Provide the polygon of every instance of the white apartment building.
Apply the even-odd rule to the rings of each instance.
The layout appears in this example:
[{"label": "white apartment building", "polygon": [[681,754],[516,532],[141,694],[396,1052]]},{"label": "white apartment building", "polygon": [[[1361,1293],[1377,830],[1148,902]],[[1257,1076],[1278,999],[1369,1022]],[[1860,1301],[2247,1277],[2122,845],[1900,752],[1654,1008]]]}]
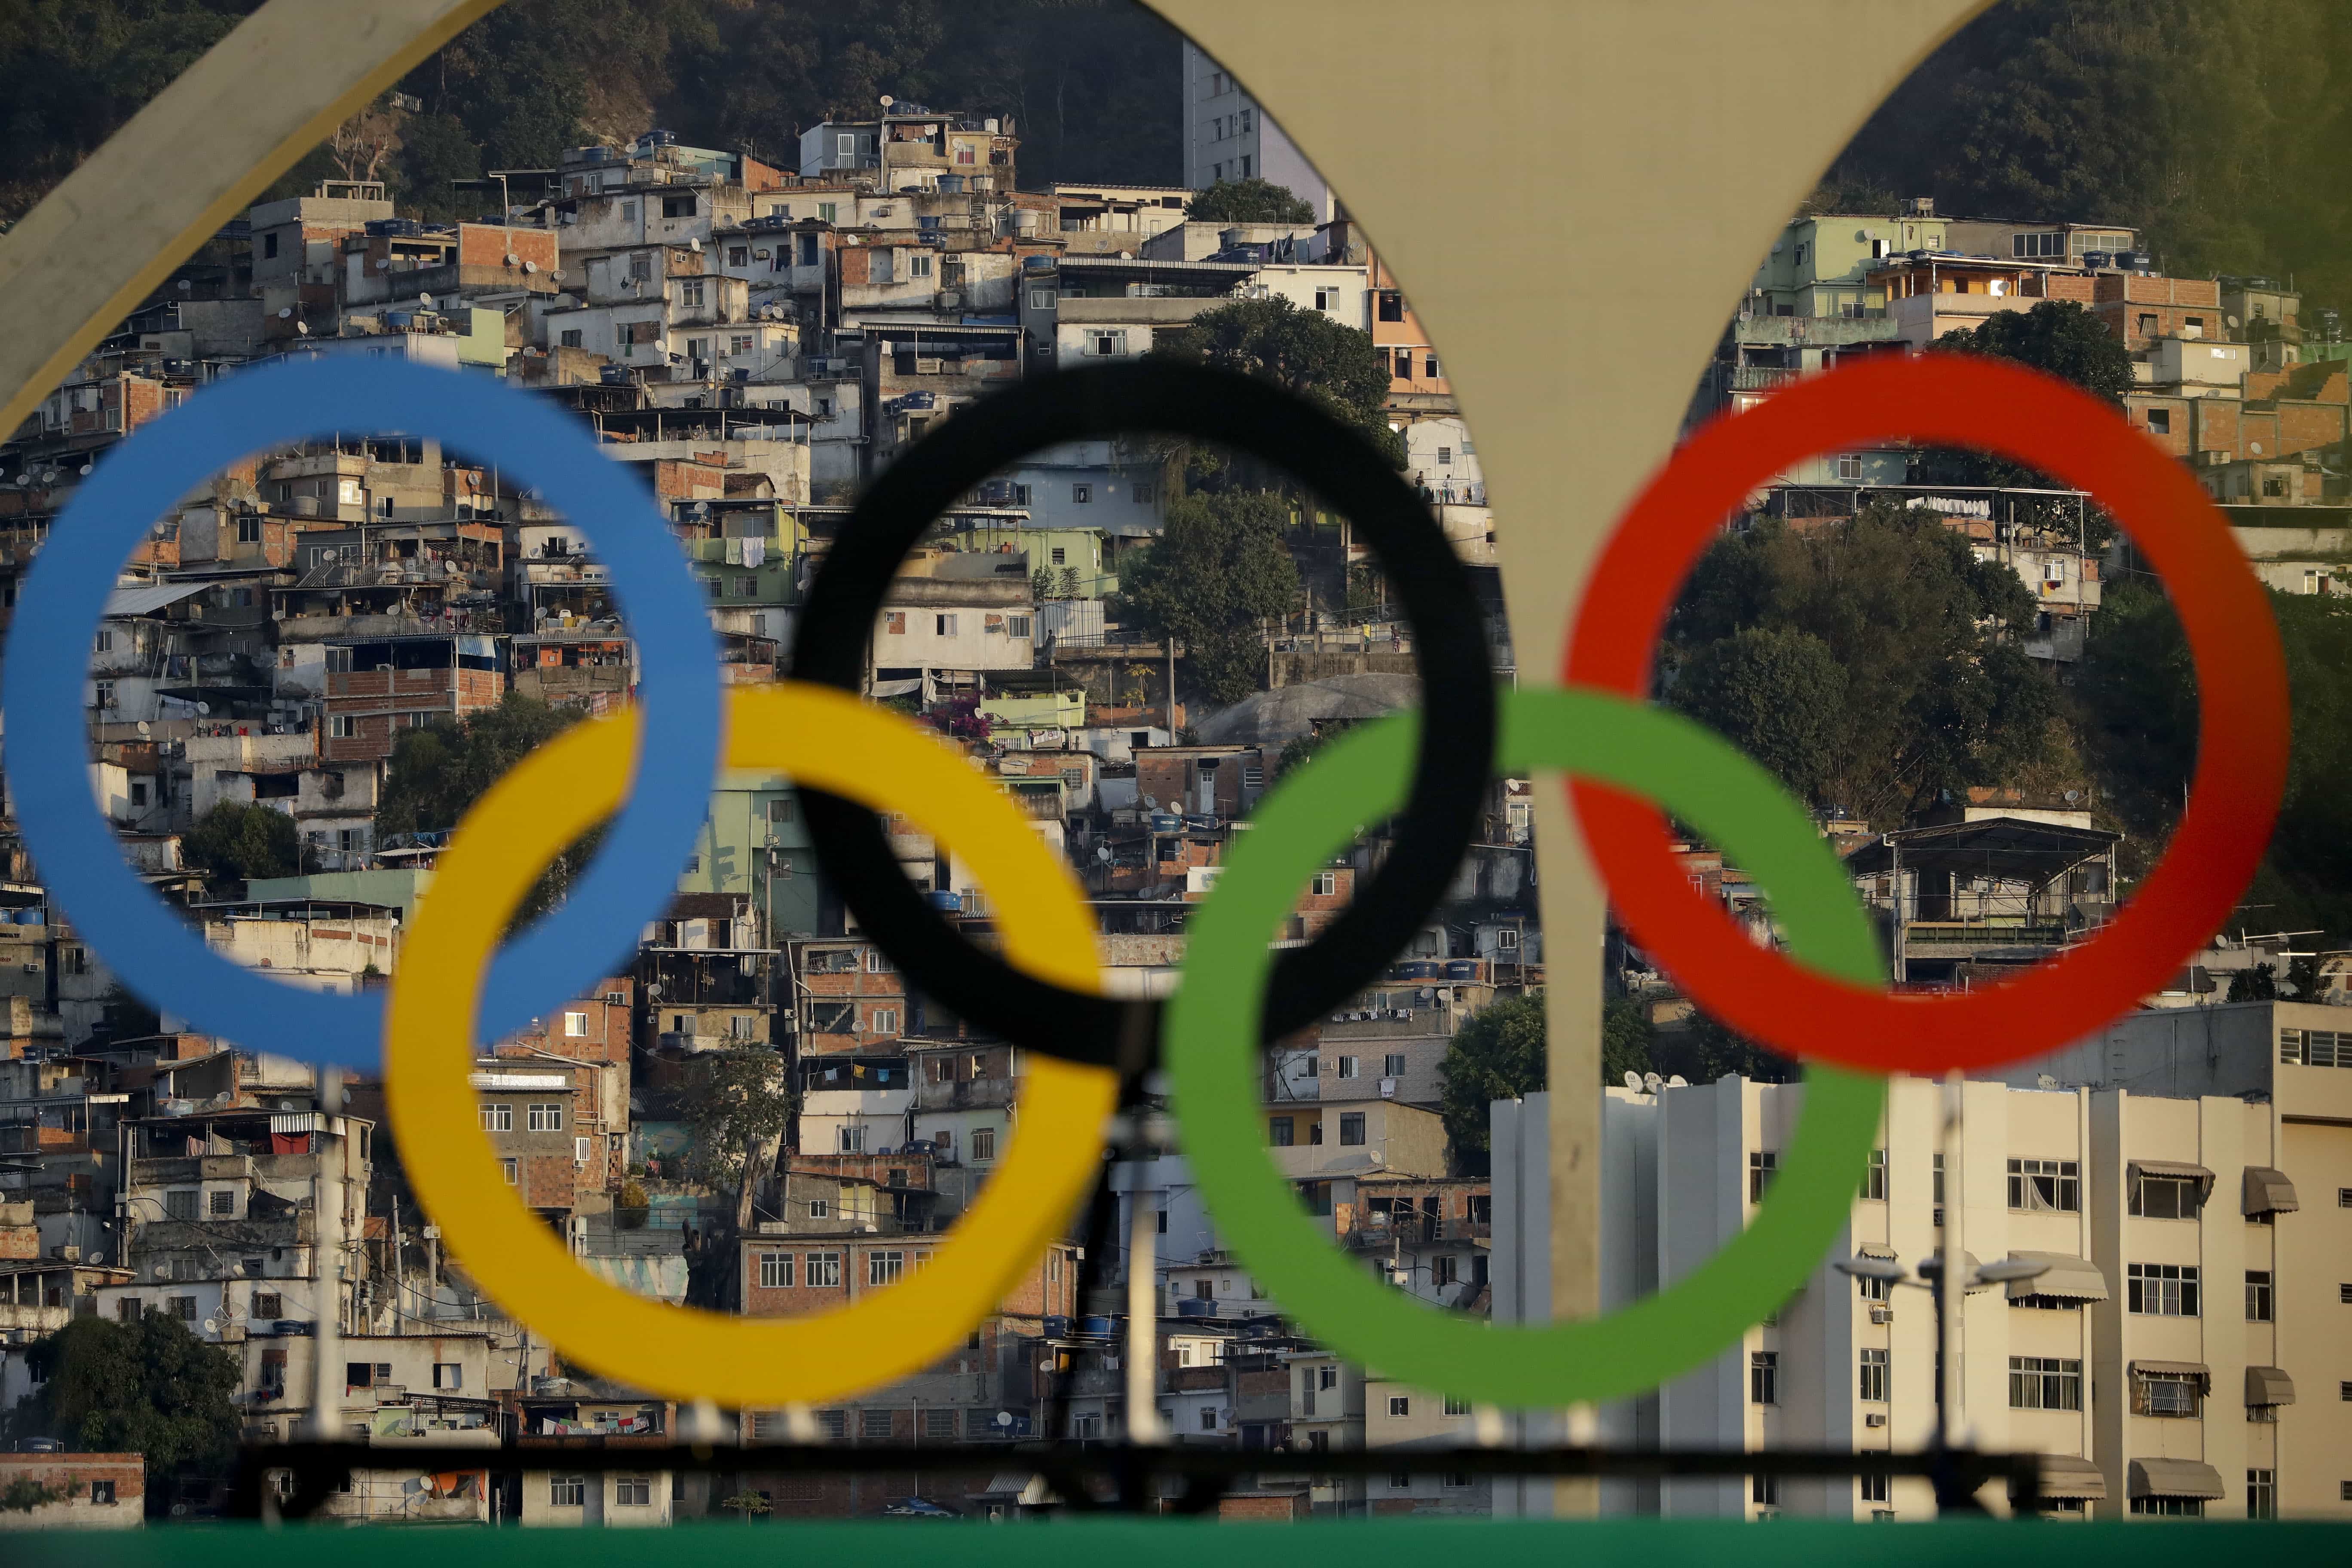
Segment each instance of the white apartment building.
[{"label": "white apartment building", "polygon": [[1311,163],[1221,65],[1188,39],[1183,46],[1184,140],[1184,185],[1202,190],[1218,182],[1261,178],[1286,187],[1313,208],[1316,223],[1330,222],[1336,206],[1332,194]]},{"label": "white apartment building", "polygon": [[[2280,1068],[2278,1091],[2158,1095],[2026,1068],[2027,1086],[1966,1084],[1958,1149],[1944,1150],[1940,1085],[1895,1078],[1882,1136],[1843,1233],[1780,1312],[1702,1367],[1600,1415],[1601,1442],[1633,1447],[1925,1449],[1934,1430],[1937,1332],[1927,1292],[1848,1279],[1832,1265],[1856,1253],[1915,1266],[1944,1246],[1948,1226],[1971,1259],[2030,1258],[2048,1265],[2041,1278],[1968,1293],[1949,1391],[1956,1429],[1979,1448],[2044,1453],[2046,1510],[2058,1517],[2341,1515],[2352,1511],[2352,1464],[2340,1392],[2352,1367],[2352,1074],[2311,1085],[2311,1068]],[[1728,1079],[1654,1094],[1610,1089],[1603,1127],[1602,1302],[1613,1310],[1685,1275],[1748,1224],[1790,1144],[1804,1089]],[[1495,1107],[1495,1317],[1505,1321],[1549,1317],[1548,1136],[1542,1096]],[[1920,1518],[1934,1511],[1926,1481],[1748,1479],[1607,1483],[1606,1510],[1717,1517]],[[1543,1511],[1541,1489],[1497,1488],[1499,1511]]]}]

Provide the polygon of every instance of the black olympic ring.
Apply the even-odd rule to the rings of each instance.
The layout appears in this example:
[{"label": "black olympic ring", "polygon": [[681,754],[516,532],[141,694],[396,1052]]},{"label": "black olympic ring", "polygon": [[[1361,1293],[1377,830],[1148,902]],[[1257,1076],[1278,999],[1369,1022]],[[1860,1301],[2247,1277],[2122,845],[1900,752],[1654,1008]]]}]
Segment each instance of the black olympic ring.
[{"label": "black olympic ring", "polygon": [[[1265,1038],[1273,1040],[1303,1026],[1376,978],[1446,893],[1478,826],[1496,740],[1496,703],[1480,611],[1467,574],[1425,506],[1372,445],[1306,401],[1255,379],[1193,367],[1141,362],[1054,373],[978,402],[939,426],[870,488],[814,580],[792,650],[792,676],[857,693],[872,629],[902,560],[933,521],[1005,462],[1061,442],[1153,430],[1222,443],[1282,467],[1350,521],[1379,556],[1413,630],[1423,686],[1417,772],[1386,860],[1338,919],[1307,946],[1284,952],[1274,972],[1265,1008]],[[1157,1063],[1160,1003],[1079,994],[1026,975],[966,940],[934,911],[902,873],[877,817],[855,802],[804,790],[805,814],[820,862],[865,930],[915,986],[967,1020],[1052,1056],[1135,1073]]]}]

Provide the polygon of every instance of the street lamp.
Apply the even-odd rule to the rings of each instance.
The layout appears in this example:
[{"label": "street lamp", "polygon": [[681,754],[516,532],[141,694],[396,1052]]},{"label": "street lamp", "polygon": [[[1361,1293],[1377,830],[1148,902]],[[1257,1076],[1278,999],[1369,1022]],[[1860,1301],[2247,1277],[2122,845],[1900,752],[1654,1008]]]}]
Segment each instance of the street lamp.
[{"label": "street lamp", "polygon": [[[1946,1293],[1942,1255],[1932,1253],[1918,1262],[1916,1278],[1894,1258],[1861,1256],[1837,1260],[1832,1266],[1841,1273],[1888,1286],[1913,1286],[1929,1290],[1933,1303],[1938,1347],[1945,1345]],[[1977,1266],[1966,1278],[1962,1292],[2037,1278],[2050,1268],[2048,1261],[2011,1258]],[[1962,1490],[1948,1463],[1940,1461],[1931,1475],[1939,1512],[1982,1511],[1971,1493]],[[1950,1409],[1946,1389],[1947,1363],[1940,1349],[1936,1360],[1934,1389],[1937,1412],[1931,1451],[1942,1461],[1950,1450]]]}]

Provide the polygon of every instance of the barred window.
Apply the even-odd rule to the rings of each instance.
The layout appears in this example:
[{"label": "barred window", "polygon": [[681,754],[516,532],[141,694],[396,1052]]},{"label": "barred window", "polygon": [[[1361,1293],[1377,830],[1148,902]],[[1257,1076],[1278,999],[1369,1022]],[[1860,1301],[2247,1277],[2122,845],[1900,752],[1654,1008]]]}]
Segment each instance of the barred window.
[{"label": "barred window", "polygon": [[2132,1381],[2132,1414],[2158,1417],[2192,1418],[2199,1415],[2203,1391],[2202,1381],[2192,1375],[2175,1373],[2136,1373]]},{"label": "barred window", "polygon": [[2126,1310],[2138,1314],[2185,1317],[2200,1317],[2199,1267],[2132,1263],[2127,1267]]},{"label": "barred window", "polygon": [[2078,1359],[2011,1356],[2009,1360],[2009,1402],[2011,1408],[2076,1411],[2082,1408],[2082,1362]]}]

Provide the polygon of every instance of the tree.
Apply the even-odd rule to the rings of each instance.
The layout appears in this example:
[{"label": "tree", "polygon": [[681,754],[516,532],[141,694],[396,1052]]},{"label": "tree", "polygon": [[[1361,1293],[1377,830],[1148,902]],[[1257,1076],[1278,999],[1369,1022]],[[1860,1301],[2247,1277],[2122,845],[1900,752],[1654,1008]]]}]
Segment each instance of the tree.
[{"label": "tree", "polygon": [[2230,1003],[2274,1000],[2278,994],[2274,965],[2261,963],[2249,970],[2239,971],[2230,977],[2225,1000]]},{"label": "tree", "polygon": [[1312,403],[1355,430],[1400,467],[1403,464],[1402,438],[1388,427],[1384,409],[1391,381],[1390,367],[1367,333],[1343,324],[1320,312],[1302,310],[1285,298],[1237,300],[1203,312],[1154,346],[1154,355],[1265,380]]},{"label": "tree", "polygon": [[1846,675],[1827,645],[1806,631],[1790,626],[1747,626],[1697,648],[1683,665],[1668,698],[1672,705],[1720,733],[1787,784],[1801,801],[1811,804],[1822,798],[1835,768],[1838,715],[1844,703]]},{"label": "tree", "polygon": [[1654,1056],[1657,1037],[1647,1005],[1637,997],[1612,998],[1604,1004],[1601,1034],[1601,1080],[1604,1087],[1622,1084],[1626,1072],[1645,1076],[1654,1069]]},{"label": "tree", "polygon": [[2120,338],[2077,301],[2043,300],[2025,310],[1995,311],[1975,328],[1945,332],[1935,343],[1937,351],[1999,358],[2056,376],[2119,407],[2133,381],[2132,359]]},{"label": "tree", "polygon": [[294,876],[301,872],[300,837],[291,816],[266,806],[223,801],[207,811],[183,841],[183,851],[188,861],[215,879],[243,882],[258,879]]},{"label": "tree", "polygon": [[1485,1175],[1490,1163],[1490,1102],[1517,1098],[1544,1089],[1547,1070],[1545,1000],[1541,993],[1528,993],[1493,1002],[1455,1030],[1442,1063],[1441,1108],[1455,1168],[1466,1174]]},{"label": "tree", "polygon": [[[458,720],[443,720],[422,729],[404,731],[396,740],[376,821],[380,835],[440,833],[454,828],[477,800],[527,754],[578,721],[580,714],[509,692],[498,706]],[[526,920],[557,902],[592,855],[596,836],[591,834],[554,857],[518,914]]]},{"label": "tree", "polygon": [[1235,181],[1221,180],[1195,195],[1185,209],[1188,221],[1241,224],[1308,225],[1316,221],[1312,206],[1287,187],[1256,177]]},{"label": "tree", "polygon": [[[1784,782],[1871,820],[1900,820],[1946,793],[2000,779],[2048,758],[2057,700],[2053,681],[2008,641],[2007,626],[2031,623],[2034,603],[2009,567],[1976,560],[1966,541],[1926,510],[1872,502],[1853,518],[1798,531],[1773,519],[1724,538],[1703,558],[1669,623],[1666,663],[1670,700],[1707,708],[1766,747],[1768,765],[1801,769]],[[1843,676],[1841,704],[1826,715],[1826,747],[1810,719],[1759,711],[1775,691],[1823,693],[1832,667]],[[1782,633],[1777,640],[1738,639],[1750,627]],[[1672,696],[1687,672],[1696,684],[1690,698]]]},{"label": "tree", "polygon": [[338,175],[344,180],[371,181],[377,179],[386,158],[400,147],[403,116],[392,107],[388,98],[379,98],[339,125],[329,140],[328,148]]},{"label": "tree", "polygon": [[749,1045],[698,1054],[691,1062],[680,1097],[681,1116],[689,1136],[686,1167],[690,1178],[715,1188],[737,1184],[746,1173],[748,1161],[756,1169],[785,1129],[794,1102],[782,1058],[771,1046]]},{"label": "tree", "polygon": [[51,1436],[78,1451],[137,1452],[146,1457],[151,1510],[167,1504],[172,1488],[156,1482],[223,1466],[232,1457],[241,1425],[232,1400],[241,1380],[237,1361],[227,1350],[198,1340],[177,1318],[152,1312],[133,1321],[82,1316],[27,1348],[27,1358],[39,1391],[20,1402],[14,1425],[21,1434]]},{"label": "tree", "polygon": [[1276,768],[1276,779],[1284,776],[1310,761],[1326,745],[1356,726],[1360,720],[1341,718],[1314,721],[1314,727],[1307,732],[1295,737],[1286,743],[1278,754]]},{"label": "tree", "polygon": [[1162,535],[1121,570],[1121,616],[1158,636],[1176,637],[1187,646],[1193,678],[1214,703],[1227,706],[1257,690],[1265,666],[1260,622],[1288,611],[1299,589],[1298,572],[1281,539],[1291,520],[1290,504],[1280,496],[1259,490],[1186,496],[1169,506]]}]

